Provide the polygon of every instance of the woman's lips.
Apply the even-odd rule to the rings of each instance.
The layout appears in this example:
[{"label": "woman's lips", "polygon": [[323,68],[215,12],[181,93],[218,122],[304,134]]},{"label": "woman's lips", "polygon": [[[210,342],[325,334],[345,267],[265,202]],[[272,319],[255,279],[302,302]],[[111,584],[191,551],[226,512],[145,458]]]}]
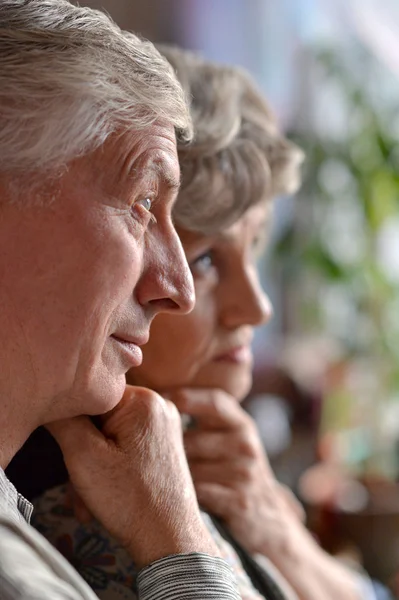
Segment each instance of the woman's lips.
[{"label": "woman's lips", "polygon": [[118,345],[124,356],[129,362],[132,367],[140,366],[143,360],[143,356],[141,348],[135,343],[118,337],[114,335],[110,336]]},{"label": "woman's lips", "polygon": [[225,362],[235,364],[246,364],[252,362],[252,351],[251,346],[247,345],[241,345],[233,348],[217,356],[214,360],[217,362]]}]

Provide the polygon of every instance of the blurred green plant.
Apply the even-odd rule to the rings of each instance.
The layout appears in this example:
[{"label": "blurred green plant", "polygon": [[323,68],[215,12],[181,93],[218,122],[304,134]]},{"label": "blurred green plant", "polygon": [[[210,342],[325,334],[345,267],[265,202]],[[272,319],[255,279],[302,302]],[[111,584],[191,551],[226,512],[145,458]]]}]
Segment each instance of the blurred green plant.
[{"label": "blurred green plant", "polygon": [[[378,87],[382,80],[381,68],[366,51],[358,49],[354,63],[349,61],[348,57],[328,49],[314,52],[315,88],[315,106],[308,125],[291,132],[291,136],[305,151],[307,158],[305,166],[304,183],[295,205],[295,218],[282,234],[274,247],[274,258],[284,282],[285,294],[289,299],[289,327],[298,333],[306,335],[322,332],[339,342],[346,360],[365,356],[375,368],[375,376],[379,378],[379,397],[373,400],[381,410],[369,416],[378,421],[388,403],[399,405],[399,113],[399,84],[395,103],[388,102]],[[377,437],[381,437],[380,423],[373,423],[379,432]],[[340,394],[341,390],[332,390],[332,395]]]}]

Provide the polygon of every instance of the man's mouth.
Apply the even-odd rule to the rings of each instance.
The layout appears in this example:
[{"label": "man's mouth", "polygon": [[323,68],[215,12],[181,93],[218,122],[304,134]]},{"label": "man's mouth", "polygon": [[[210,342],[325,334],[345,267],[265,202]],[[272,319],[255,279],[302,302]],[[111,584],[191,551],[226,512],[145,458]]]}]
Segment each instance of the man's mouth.
[{"label": "man's mouth", "polygon": [[148,340],[148,336],[132,337],[119,334],[112,334],[111,338],[118,346],[120,350],[122,350],[124,357],[126,357],[129,362],[131,367],[136,367],[142,364],[143,358],[143,354],[140,346],[145,344]]}]

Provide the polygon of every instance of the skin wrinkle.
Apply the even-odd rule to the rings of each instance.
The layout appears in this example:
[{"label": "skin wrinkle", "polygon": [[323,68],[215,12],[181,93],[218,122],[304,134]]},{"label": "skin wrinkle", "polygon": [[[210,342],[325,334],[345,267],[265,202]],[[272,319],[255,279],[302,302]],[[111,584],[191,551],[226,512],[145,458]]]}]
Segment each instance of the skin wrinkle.
[{"label": "skin wrinkle", "polygon": [[[100,249],[105,240],[105,233],[103,239],[99,239],[97,245],[94,249],[92,259],[92,263],[90,268],[93,269],[97,261],[97,256]],[[110,314],[108,320],[104,324],[102,331],[102,339],[104,339],[109,328],[112,320],[112,314]],[[78,381],[78,376],[79,374],[78,369],[76,369],[74,378],[72,384],[72,389],[76,388]],[[62,403],[63,399],[63,394],[67,391],[64,390],[56,397],[55,402],[59,402]],[[79,398],[72,395],[71,394],[70,401],[78,403]],[[85,358],[89,363],[91,362],[89,354],[90,348],[87,348],[87,355]],[[97,223],[97,230],[98,232],[102,231],[100,223]],[[94,320],[96,312],[94,309],[90,317]],[[87,380],[89,381],[92,374],[92,370],[90,370],[88,374]],[[94,176],[93,181],[91,180],[85,183],[88,185],[93,185],[94,181]],[[101,322],[100,315],[98,315],[98,326]],[[83,184],[83,180],[81,183]]]},{"label": "skin wrinkle", "polygon": [[[170,193],[177,195],[180,187],[180,179],[176,179],[165,166],[165,164],[156,156],[152,158],[151,163],[146,164],[147,177],[151,180],[151,175],[155,175],[157,180],[163,187],[167,188]],[[126,179],[129,180],[135,181],[139,175],[140,167],[136,166],[129,169]]]},{"label": "skin wrinkle", "polygon": [[[104,339],[107,331],[109,331],[113,316],[114,315],[110,314],[108,319],[104,324],[101,333]],[[98,239],[98,244],[93,254],[93,258],[92,267],[93,268],[97,260],[96,256],[102,244],[105,240],[105,235],[103,240]],[[116,211],[115,217],[119,217],[121,213],[116,207],[110,206],[109,208],[111,211],[114,210]],[[73,383],[73,389],[77,384],[78,376],[79,374],[77,369]],[[93,185],[95,181],[94,174],[93,172],[93,180],[90,180],[86,183],[89,185]],[[92,369],[88,373],[88,382],[93,374]],[[92,314],[92,318],[96,313],[95,309]],[[103,155],[103,149],[101,149],[101,155]],[[100,305],[98,308],[98,313],[100,310]],[[100,224],[98,224],[98,228],[100,229]],[[99,325],[100,323],[100,314],[99,316]],[[78,401],[78,398],[72,399]],[[113,197],[111,201],[115,200]],[[89,353],[90,348],[88,348]]]},{"label": "skin wrinkle", "polygon": [[[134,182],[134,180],[128,176],[127,177],[123,176],[121,180],[125,179],[126,184],[132,185],[133,183],[140,188],[141,183],[144,178],[150,177],[146,175],[147,169],[151,170],[152,157],[147,152],[145,156],[143,156],[144,149],[141,143],[138,146],[137,156],[134,160],[135,163],[140,163],[142,160],[141,169],[141,175],[139,180]],[[132,168],[128,166],[132,160],[131,152],[127,154],[127,157],[123,164],[122,170],[128,172]],[[104,333],[108,328],[108,322],[104,328]],[[168,279],[165,275],[162,284]],[[123,136],[121,136],[116,139],[123,140]],[[111,206],[110,209],[119,211]],[[139,168],[136,168],[136,172],[139,172]],[[103,154],[103,150],[101,150],[101,155]],[[120,202],[118,198],[116,202]],[[91,181],[88,183],[91,184]],[[95,258],[92,259],[95,261]],[[111,321],[111,315],[110,318]]]},{"label": "skin wrinkle", "polygon": [[[5,373],[10,369],[8,381],[4,382],[2,394],[8,397],[8,386],[14,395],[12,413],[2,414],[8,429],[15,431],[12,451],[17,449],[39,423],[84,413],[97,414],[107,411],[121,399],[125,386],[125,373],[130,365],[123,350],[109,336],[120,327],[129,335],[145,335],[154,316],[161,310],[189,310],[193,304],[191,278],[171,218],[174,195],[160,188],[160,199],[153,211],[160,225],[148,228],[150,217],[145,208],[129,207],[131,196],[141,192],[133,181],[118,186],[118,203],[114,207],[108,191],[119,178],[120,166],[128,153],[130,161],[142,160],[144,172],[154,152],[176,180],[180,176],[173,126],[158,122],[142,139],[131,132],[113,138],[99,153],[74,161],[60,182],[60,197],[50,206],[27,206],[24,211],[6,201],[2,207],[3,222],[0,220],[0,268],[6,281],[7,297],[0,291],[6,309],[0,316],[0,324],[8,346],[8,356],[3,359]],[[16,415],[27,396],[36,410],[28,411],[23,423],[16,423]],[[7,337],[11,327],[21,329],[27,342],[21,345],[21,335]],[[27,365],[33,361],[34,374],[27,372]],[[156,250],[160,250],[161,264],[157,263]],[[23,298],[30,298],[24,306]]]}]

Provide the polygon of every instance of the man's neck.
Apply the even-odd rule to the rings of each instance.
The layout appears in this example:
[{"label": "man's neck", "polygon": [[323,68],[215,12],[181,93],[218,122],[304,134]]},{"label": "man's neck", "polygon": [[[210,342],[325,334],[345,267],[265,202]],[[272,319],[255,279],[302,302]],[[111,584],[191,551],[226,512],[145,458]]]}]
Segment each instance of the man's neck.
[{"label": "man's neck", "polygon": [[6,405],[0,405],[1,414],[0,417],[0,467],[5,470],[9,463],[25,442],[29,436],[36,427],[32,424],[29,426],[24,417],[17,409],[12,410]]}]

